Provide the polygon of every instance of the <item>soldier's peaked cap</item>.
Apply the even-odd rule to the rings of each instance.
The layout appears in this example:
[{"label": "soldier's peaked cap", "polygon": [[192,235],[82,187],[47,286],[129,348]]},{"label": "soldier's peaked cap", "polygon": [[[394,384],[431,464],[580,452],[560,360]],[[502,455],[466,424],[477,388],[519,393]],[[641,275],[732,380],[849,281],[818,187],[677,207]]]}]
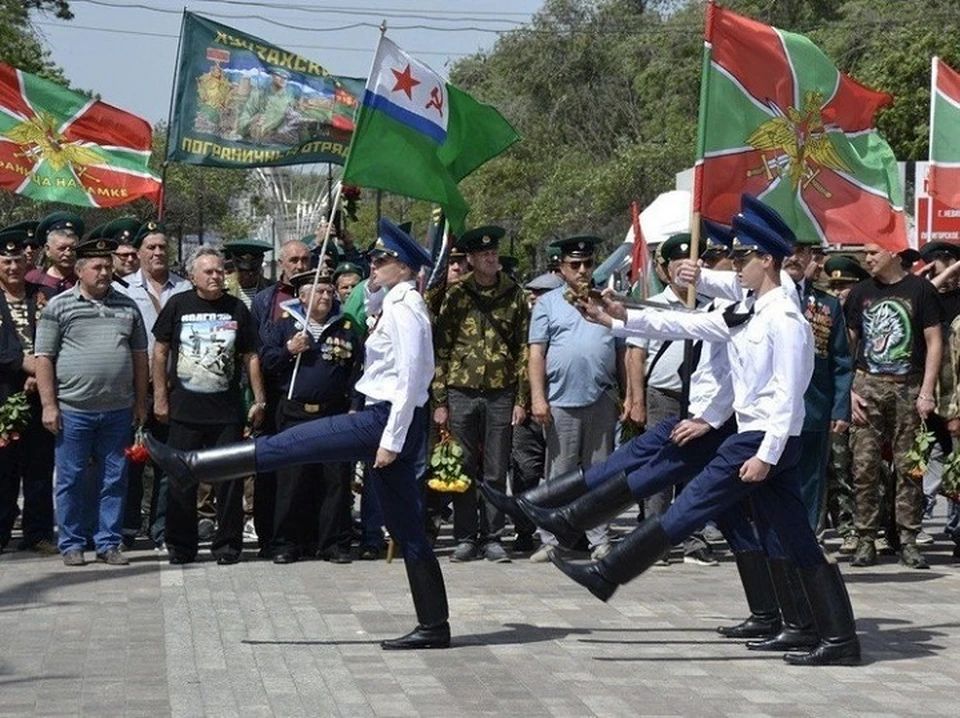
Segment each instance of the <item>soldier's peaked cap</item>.
[{"label": "soldier's peaked cap", "polygon": [[734,216],[732,227],[734,234],[732,247],[733,251],[754,250],[779,258],[790,256],[794,252],[795,236],[779,214],[774,209],[751,195],[743,194],[741,212]]}]

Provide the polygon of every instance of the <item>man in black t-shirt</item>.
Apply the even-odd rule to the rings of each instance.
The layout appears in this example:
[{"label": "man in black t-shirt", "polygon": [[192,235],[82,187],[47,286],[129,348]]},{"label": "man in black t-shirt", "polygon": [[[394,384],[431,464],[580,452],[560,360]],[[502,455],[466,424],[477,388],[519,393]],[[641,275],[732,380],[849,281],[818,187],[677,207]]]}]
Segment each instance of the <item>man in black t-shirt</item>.
[{"label": "man in black t-shirt", "polygon": [[[264,419],[265,395],[259,360],[256,353],[256,330],[248,309],[240,299],[224,292],[223,257],[217,250],[202,246],[188,262],[188,273],[195,290],[172,296],[156,320],[153,331],[156,340],[153,369],[154,389],[154,413],[159,421],[170,424],[168,444],[181,449],[197,449],[219,446],[238,441],[242,436],[245,422],[257,428]],[[166,541],[171,564],[189,563],[195,559],[198,545],[197,526],[196,487],[182,493],[170,483],[167,498]],[[211,549],[220,565],[236,564],[242,551],[242,480],[237,480],[216,486],[217,530]],[[246,369],[254,395],[254,402],[245,418],[240,380],[242,367]]]},{"label": "man in black t-shirt", "polygon": [[929,568],[916,546],[923,510],[923,493],[920,477],[911,475],[915,468],[908,457],[922,418],[926,419],[935,408],[934,394],[942,355],[941,308],[937,293],[929,281],[908,273],[902,265],[902,258],[876,244],[867,244],[865,248],[865,265],[872,278],[855,285],[848,296],[845,308],[852,352],[856,358],[856,369],[851,396],[853,424],[850,437],[857,509],[856,516],[858,547],[851,566],[869,566],[876,563],[875,541],[878,525],[882,446],[891,442],[897,476],[895,515],[901,546],[901,564],[914,568]]}]

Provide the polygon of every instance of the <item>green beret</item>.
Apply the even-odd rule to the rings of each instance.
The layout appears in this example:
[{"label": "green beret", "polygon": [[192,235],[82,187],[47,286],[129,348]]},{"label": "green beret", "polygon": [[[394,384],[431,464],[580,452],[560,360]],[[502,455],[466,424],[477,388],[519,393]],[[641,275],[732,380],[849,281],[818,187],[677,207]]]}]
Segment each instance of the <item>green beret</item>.
[{"label": "green beret", "polygon": [[233,259],[236,270],[249,271],[259,270],[262,264],[265,253],[274,250],[270,243],[258,240],[245,239],[229,241],[222,246],[225,257]]},{"label": "green beret", "polygon": [[36,236],[36,232],[39,222],[32,220],[28,220],[11,225],[0,229],[0,234],[5,234],[9,232],[15,232],[20,238],[21,243],[25,246],[39,246]]},{"label": "green beret", "polygon": [[[691,254],[692,236],[690,233],[679,233],[670,236],[659,245],[657,252],[661,263],[666,263],[673,260],[689,258]],[[704,248],[702,241],[699,248],[701,254]]]},{"label": "green beret", "polygon": [[22,255],[25,237],[25,233],[21,230],[13,230],[7,229],[0,232],[0,256],[13,257]]},{"label": "green beret", "polygon": [[334,281],[338,281],[339,277],[345,274],[355,274],[362,278],[365,276],[364,269],[359,265],[352,262],[341,262],[336,268],[333,274]]},{"label": "green beret", "polygon": [[65,230],[71,231],[79,237],[84,233],[84,222],[80,216],[70,211],[59,211],[50,214],[43,218],[38,224],[36,231],[36,236],[39,243],[45,243],[50,231]]},{"label": "green beret", "polygon": [[155,220],[151,220],[141,225],[134,238],[133,243],[134,247],[139,248],[146,237],[151,234],[161,234],[166,235],[166,230],[165,226],[162,222]]},{"label": "green beret", "polygon": [[946,254],[950,256],[954,259],[960,259],[960,246],[949,242],[939,241],[933,241],[924,245],[919,249],[920,258],[929,263],[936,259],[938,255]]},{"label": "green beret", "polygon": [[124,217],[115,219],[102,226],[101,235],[103,237],[113,239],[120,245],[132,245],[141,225],[138,218],[132,217]]},{"label": "green beret", "polygon": [[602,239],[595,236],[583,235],[585,236],[575,236],[557,240],[551,243],[550,247],[559,250],[561,257],[569,256],[575,258],[589,258],[593,256],[596,244],[601,243]]},{"label": "green beret", "polygon": [[498,260],[503,271],[511,275],[515,272],[519,265],[519,260],[515,257],[508,255],[500,255]]},{"label": "green beret", "polygon": [[833,255],[826,259],[823,269],[826,280],[831,283],[856,283],[869,278],[869,273],[859,263],[855,258],[845,255]]},{"label": "green beret", "polygon": [[462,235],[456,243],[456,246],[462,251],[466,253],[484,251],[497,248],[500,240],[505,234],[504,228],[492,225],[488,225],[469,230]]}]

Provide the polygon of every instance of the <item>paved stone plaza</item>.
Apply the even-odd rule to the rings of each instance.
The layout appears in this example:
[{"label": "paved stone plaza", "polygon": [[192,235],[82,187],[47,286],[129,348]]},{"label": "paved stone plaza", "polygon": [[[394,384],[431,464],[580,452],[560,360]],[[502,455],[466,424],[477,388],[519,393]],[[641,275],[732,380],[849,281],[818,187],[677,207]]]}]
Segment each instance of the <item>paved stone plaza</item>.
[{"label": "paved stone plaza", "polygon": [[415,622],[401,562],[357,562],[343,566],[314,561],[281,566],[251,558],[233,567],[220,567],[208,557],[189,567],[170,566],[152,550],[132,550],[130,567],[65,568],[58,559],[13,552],[0,555],[0,714],[22,716],[455,716],[500,715],[514,718],[540,716],[956,716],[960,710],[960,567],[953,564],[948,543],[940,539],[928,552],[933,570],[911,572],[885,557],[875,569],[845,569],[863,644],[866,665],[856,668],[796,668],[785,665],[778,655],[757,654],[718,636],[713,627],[746,615],[734,564],[728,555],[718,568],[678,564],[655,568],[603,605],[548,564],[451,563],[442,557],[451,603],[454,648],[446,651],[383,653],[377,641],[406,632]]}]

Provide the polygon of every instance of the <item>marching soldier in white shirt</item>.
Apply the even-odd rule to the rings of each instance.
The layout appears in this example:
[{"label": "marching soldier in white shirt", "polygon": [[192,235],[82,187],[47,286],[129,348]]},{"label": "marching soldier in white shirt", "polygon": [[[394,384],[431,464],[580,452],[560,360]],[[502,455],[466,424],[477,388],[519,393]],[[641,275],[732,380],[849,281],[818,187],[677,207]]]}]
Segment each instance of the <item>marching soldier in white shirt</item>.
[{"label": "marching soldier in white shirt", "polygon": [[431,266],[430,257],[411,237],[385,218],[380,224],[379,238],[371,252],[371,283],[386,290],[382,303],[383,310],[365,345],[365,372],[355,388],[367,398],[365,408],[358,412],[325,417],[297,425],[278,434],[215,449],[181,452],[149,439],[146,444],[152,456],[175,482],[186,486],[198,481],[218,482],[297,464],[366,461],[372,464],[371,474],[390,535],[401,545],[418,621],[416,628],[406,636],[381,642],[383,650],[446,648],[450,643],[447,600],[441,569],[426,536],[420,494],[414,468],[423,438],[428,390],[434,374],[433,348],[429,314],[423,299],[415,290],[414,280],[421,266]]},{"label": "marching soldier in white shirt", "polygon": [[557,555],[551,559],[562,571],[605,601],[620,587],[642,573],[658,559],[666,547],[678,543],[708,519],[720,516],[749,496],[759,536],[769,557],[784,557],[797,566],[804,591],[809,599],[821,641],[808,653],[787,653],[783,659],[795,665],[851,665],[859,663],[860,651],[852,608],[838,567],[826,561],[806,518],[800,495],[797,467],[801,445],[799,437],[804,417],[803,395],[813,371],[813,343],[811,330],[794,301],[780,288],[780,264],[792,251],[792,235],[775,212],[753,198],[745,197],[742,211],[734,219],[733,257],[738,279],[751,294],[741,303],[723,312],[701,313],[625,309],[622,304],[607,299],[602,309],[595,303],[581,303],[582,310],[592,319],[612,327],[617,335],[638,334],[665,339],[694,339],[728,343],[737,431],[723,442],[704,470],[697,474],[663,516],[647,520],[605,557],[584,567],[569,564]]}]

